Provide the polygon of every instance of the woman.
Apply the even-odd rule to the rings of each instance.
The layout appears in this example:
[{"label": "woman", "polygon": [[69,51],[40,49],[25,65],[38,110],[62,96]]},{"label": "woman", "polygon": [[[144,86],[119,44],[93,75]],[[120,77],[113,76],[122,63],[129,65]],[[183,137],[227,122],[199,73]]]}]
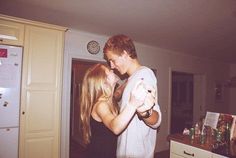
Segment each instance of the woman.
[{"label": "woman", "polygon": [[[119,79],[108,67],[102,64],[97,64],[87,70],[83,80],[81,96],[80,112],[81,128],[83,139],[84,144],[87,145],[86,153],[88,158],[116,158],[116,151],[117,135],[121,133],[127,126],[129,122],[134,115],[138,107],[142,106],[145,98],[149,98],[146,101],[152,104],[156,101],[153,97],[153,94],[148,95],[144,88],[144,94],[137,94],[136,90],[144,87],[144,84],[141,82],[137,84],[132,93],[130,97],[128,105],[118,113],[119,109],[113,101],[113,95],[114,89],[116,84]],[[149,97],[143,97],[147,95]]]}]

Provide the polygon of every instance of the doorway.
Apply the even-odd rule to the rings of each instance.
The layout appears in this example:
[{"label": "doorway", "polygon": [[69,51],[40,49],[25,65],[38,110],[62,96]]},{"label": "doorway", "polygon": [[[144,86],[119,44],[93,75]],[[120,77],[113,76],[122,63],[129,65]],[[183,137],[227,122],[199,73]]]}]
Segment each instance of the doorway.
[{"label": "doorway", "polygon": [[85,158],[84,155],[84,146],[81,140],[81,133],[79,130],[79,125],[80,127],[79,120],[79,116],[80,110],[79,106],[80,106],[79,100],[81,91],[81,86],[83,78],[85,74],[86,70],[95,64],[96,64],[99,62],[85,61],[74,59],[72,59],[71,78],[71,96],[70,101],[71,105],[70,106],[70,154],[69,152],[70,158]]},{"label": "doorway", "polygon": [[[81,138],[82,138],[81,131],[79,130],[80,123],[79,125],[80,104],[79,100],[81,92],[81,87],[82,81],[87,69],[94,65],[98,63],[101,63],[106,65],[106,63],[104,63],[96,61],[88,61],[76,59],[72,59],[71,68],[71,80],[70,103],[70,123],[69,144],[69,158],[86,158],[84,152],[85,148]],[[114,74],[115,72],[121,80],[120,79],[121,82],[128,77],[127,74],[121,75],[117,72],[119,71],[114,70]]]},{"label": "doorway", "polygon": [[193,86],[194,80],[194,75],[189,73],[180,72],[174,71],[172,71],[172,83],[171,81],[172,87],[171,107],[171,125],[170,132],[171,134],[178,133],[182,133],[185,127],[186,128],[190,128],[193,124],[193,115],[194,111],[193,108],[194,84]]}]

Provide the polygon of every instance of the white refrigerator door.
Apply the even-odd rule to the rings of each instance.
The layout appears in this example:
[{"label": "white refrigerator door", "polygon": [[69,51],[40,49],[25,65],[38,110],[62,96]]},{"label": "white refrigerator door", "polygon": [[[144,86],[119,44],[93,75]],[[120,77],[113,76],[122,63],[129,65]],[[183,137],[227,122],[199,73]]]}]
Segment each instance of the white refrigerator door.
[{"label": "white refrigerator door", "polygon": [[0,45],[0,158],[18,158],[18,132],[19,120],[20,100],[21,71],[22,55],[22,49],[23,48],[19,47]]},{"label": "white refrigerator door", "polygon": [[15,127],[19,126],[19,121],[20,91],[21,71],[22,53],[22,49],[23,48],[19,47],[0,45],[0,128],[4,128]]},{"label": "white refrigerator door", "polygon": [[18,156],[18,128],[9,128],[4,129],[0,129],[0,158],[17,158]]}]

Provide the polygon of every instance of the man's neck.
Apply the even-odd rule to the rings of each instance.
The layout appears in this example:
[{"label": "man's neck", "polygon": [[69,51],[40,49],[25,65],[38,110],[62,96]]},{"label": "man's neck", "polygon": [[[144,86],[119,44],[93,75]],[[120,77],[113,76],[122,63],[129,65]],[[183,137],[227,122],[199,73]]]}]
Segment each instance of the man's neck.
[{"label": "man's neck", "polygon": [[138,70],[141,66],[137,59],[132,59],[132,61],[129,68],[127,72],[128,75],[130,76]]}]

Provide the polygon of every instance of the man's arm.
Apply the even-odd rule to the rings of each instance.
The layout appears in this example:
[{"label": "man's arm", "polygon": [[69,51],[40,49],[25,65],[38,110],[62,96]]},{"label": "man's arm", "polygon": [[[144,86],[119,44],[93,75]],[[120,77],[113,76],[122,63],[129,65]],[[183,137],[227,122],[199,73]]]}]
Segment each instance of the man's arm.
[{"label": "man's arm", "polygon": [[139,108],[138,107],[137,112],[139,119],[144,121],[145,123],[153,128],[156,128],[160,125],[161,121],[161,112],[158,103],[157,98],[157,94],[155,88],[151,87],[148,88],[149,90],[145,100],[145,104]]},{"label": "man's arm", "polygon": [[153,109],[150,109],[142,113],[138,113],[139,118],[143,120],[146,124],[154,128],[157,128],[160,124],[161,117],[160,110],[158,113],[157,111]]}]

